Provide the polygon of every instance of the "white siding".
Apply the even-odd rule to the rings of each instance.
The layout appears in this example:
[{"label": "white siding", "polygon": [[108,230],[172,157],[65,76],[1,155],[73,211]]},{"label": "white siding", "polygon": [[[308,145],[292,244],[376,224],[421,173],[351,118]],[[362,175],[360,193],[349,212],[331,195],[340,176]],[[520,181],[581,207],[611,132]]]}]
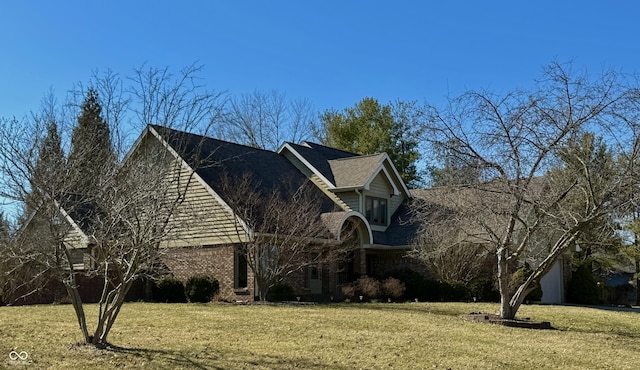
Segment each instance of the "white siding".
[{"label": "white siding", "polygon": [[563,269],[563,265],[561,259],[556,261],[550,270],[542,278],[540,282],[543,293],[541,301],[544,303],[553,304],[558,304],[563,303],[564,298]]}]

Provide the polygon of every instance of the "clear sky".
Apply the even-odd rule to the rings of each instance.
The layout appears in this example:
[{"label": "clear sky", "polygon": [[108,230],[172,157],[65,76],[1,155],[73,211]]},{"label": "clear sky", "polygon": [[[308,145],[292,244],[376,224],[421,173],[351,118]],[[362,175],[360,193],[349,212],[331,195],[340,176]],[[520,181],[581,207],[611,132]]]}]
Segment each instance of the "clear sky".
[{"label": "clear sky", "polygon": [[0,2],[0,117],[21,116],[38,108],[43,95],[51,89],[61,96],[77,82],[87,82],[92,71],[110,69],[125,76],[145,62],[154,67],[169,67],[176,70],[197,61],[205,66],[205,83],[209,89],[225,90],[234,95],[254,91],[280,90],[292,99],[308,98],[318,111],[345,108],[368,96],[385,103],[396,99],[426,101],[439,105],[446,95],[455,95],[467,89],[489,89],[500,93],[530,84],[550,61],[573,61],[574,66],[596,73],[607,67],[635,73],[640,67],[640,2],[630,0],[590,1],[489,1],[349,1],[345,0],[249,1],[135,1],[8,0]]}]

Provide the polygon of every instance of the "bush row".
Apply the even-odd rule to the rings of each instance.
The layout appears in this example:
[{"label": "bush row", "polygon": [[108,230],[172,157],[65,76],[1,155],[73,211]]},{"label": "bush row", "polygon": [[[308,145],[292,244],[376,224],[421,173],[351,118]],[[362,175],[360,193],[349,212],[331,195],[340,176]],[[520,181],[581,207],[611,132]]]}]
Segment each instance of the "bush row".
[{"label": "bush row", "polygon": [[403,269],[390,272],[387,276],[395,278],[402,282],[405,287],[404,294],[399,298],[403,300],[414,300],[438,302],[441,301],[480,301],[495,302],[499,301],[499,296],[490,277],[481,277],[477,278],[467,285],[459,284],[452,284],[445,282],[426,278],[421,274],[410,269]]},{"label": "bush row", "polygon": [[394,277],[390,277],[382,281],[380,281],[370,277],[361,277],[356,281],[342,286],[341,289],[342,293],[346,299],[353,300],[367,301],[376,300],[382,298],[392,300],[396,300],[401,297],[402,297],[406,288],[404,283]]},{"label": "bush row", "polygon": [[171,275],[168,275],[161,278],[154,284],[153,295],[155,301],[169,303],[192,302],[198,302],[205,303],[210,301],[219,291],[219,284],[218,280],[208,275],[201,274],[190,277],[185,284]]}]

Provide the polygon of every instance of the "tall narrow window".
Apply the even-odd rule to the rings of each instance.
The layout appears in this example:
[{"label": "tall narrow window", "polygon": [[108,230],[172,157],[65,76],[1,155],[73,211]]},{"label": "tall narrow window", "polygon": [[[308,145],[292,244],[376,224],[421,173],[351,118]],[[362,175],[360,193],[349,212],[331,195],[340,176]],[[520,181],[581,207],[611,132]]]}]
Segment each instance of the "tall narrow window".
[{"label": "tall narrow window", "polygon": [[387,226],[387,200],[382,198],[372,197],[366,197],[366,203],[365,216],[370,223],[374,225],[380,225]]},{"label": "tall narrow window", "polygon": [[246,255],[241,251],[236,248],[234,252],[234,287],[237,289],[242,289],[247,288],[248,284],[248,272]]}]

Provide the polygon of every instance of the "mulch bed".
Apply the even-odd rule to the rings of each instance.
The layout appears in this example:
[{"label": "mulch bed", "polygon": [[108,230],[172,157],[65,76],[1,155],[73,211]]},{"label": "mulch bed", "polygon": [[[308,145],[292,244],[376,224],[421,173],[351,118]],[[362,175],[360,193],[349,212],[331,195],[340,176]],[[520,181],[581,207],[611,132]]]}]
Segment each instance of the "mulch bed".
[{"label": "mulch bed", "polygon": [[498,316],[499,315],[477,312],[473,312],[462,316],[464,319],[476,322],[486,323],[520,328],[535,329],[553,329],[549,321],[532,321],[528,318],[503,319]]}]

